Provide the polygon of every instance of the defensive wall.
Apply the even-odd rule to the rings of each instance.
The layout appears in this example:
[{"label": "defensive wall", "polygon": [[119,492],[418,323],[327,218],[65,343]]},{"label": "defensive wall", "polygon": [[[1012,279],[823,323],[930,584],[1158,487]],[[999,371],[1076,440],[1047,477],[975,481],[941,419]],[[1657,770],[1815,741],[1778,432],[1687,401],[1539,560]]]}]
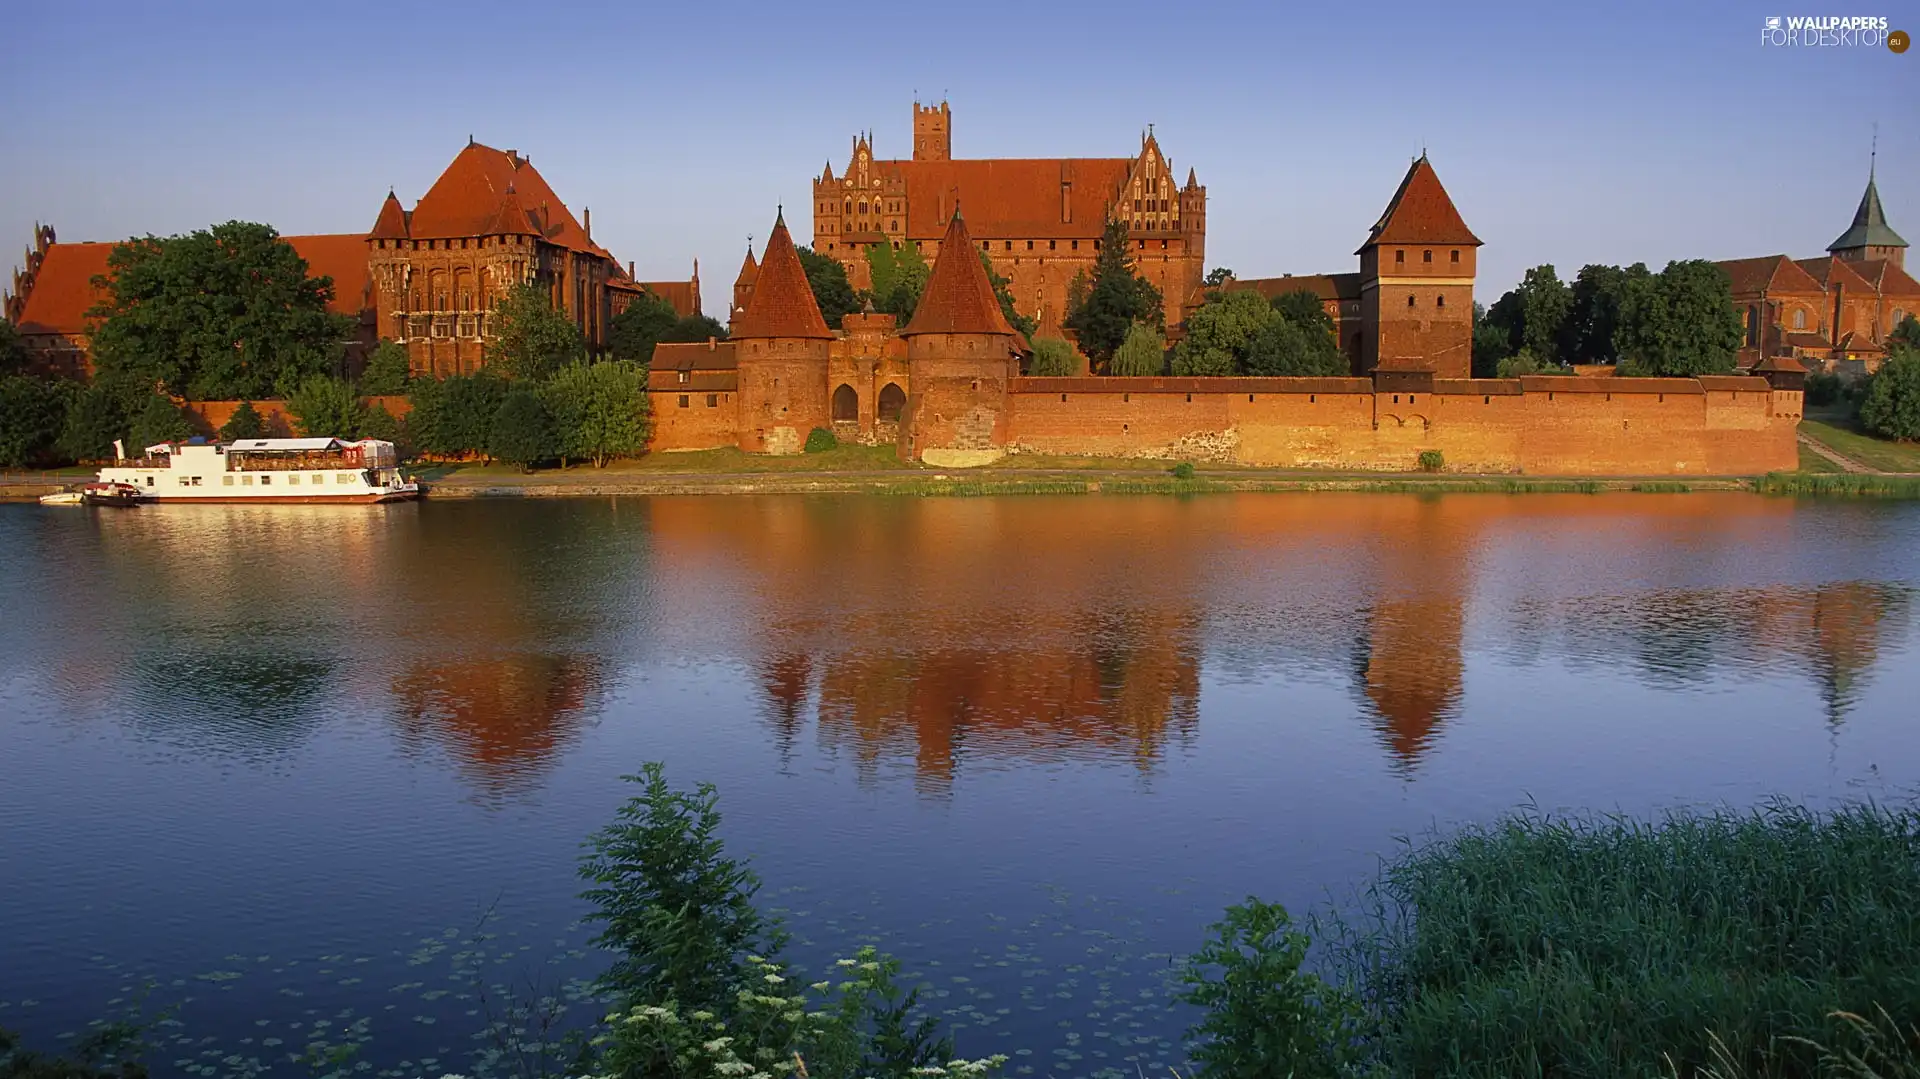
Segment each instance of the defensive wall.
[{"label": "defensive wall", "polygon": [[[215,436],[244,402],[232,401],[187,401],[182,406],[190,423],[200,435]],[[269,399],[250,402],[260,417],[269,437],[290,437],[293,433],[295,422],[283,400]],[[402,419],[412,410],[408,397],[395,395],[362,398],[367,407],[381,406],[397,419]]]},{"label": "defensive wall", "polygon": [[1777,389],[1763,377],[1737,376],[1661,379],[1530,376],[1513,379],[1435,379],[1412,372],[1394,378],[1383,371],[1378,378],[1015,378],[1010,380],[1003,421],[1007,451],[1092,456],[1180,458],[1261,466],[1361,470],[1413,470],[1426,450],[1441,452],[1448,471],[1550,475],[1739,475],[1797,468],[1796,428],[1803,407],[1799,389]]}]

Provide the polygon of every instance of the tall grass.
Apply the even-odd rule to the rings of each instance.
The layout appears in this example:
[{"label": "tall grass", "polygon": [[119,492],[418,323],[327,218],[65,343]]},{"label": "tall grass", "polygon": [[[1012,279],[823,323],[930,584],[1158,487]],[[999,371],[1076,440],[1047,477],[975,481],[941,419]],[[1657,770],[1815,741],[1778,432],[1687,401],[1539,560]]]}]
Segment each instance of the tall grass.
[{"label": "tall grass", "polygon": [[1470,1077],[1699,1075],[1808,1076],[1833,1073],[1818,1043],[1835,1039],[1831,1013],[1920,1015],[1920,810],[1854,806],[1826,815],[1781,804],[1747,814],[1676,815],[1654,824],[1623,818],[1566,819],[1527,813],[1412,849],[1390,864],[1370,891],[1373,914],[1348,924],[1338,949],[1382,1025],[1382,1053],[1396,1074]]},{"label": "tall grass", "polygon": [[1775,472],[1756,480],[1755,489],[1762,494],[1786,495],[1920,498],[1920,476],[1883,475],[1860,473],[1815,473]]}]

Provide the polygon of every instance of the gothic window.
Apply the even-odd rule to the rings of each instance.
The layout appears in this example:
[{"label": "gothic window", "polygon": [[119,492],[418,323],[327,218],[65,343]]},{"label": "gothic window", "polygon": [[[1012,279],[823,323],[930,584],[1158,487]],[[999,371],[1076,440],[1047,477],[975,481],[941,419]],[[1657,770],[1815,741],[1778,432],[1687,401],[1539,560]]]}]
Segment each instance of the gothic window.
[{"label": "gothic window", "polygon": [[868,212],[868,204],[863,201],[859,205],[859,213],[863,215]]},{"label": "gothic window", "polygon": [[1806,313],[1804,309],[1796,309],[1793,316],[1792,325],[1794,330],[1805,330],[1807,321],[1806,317]]},{"label": "gothic window", "polygon": [[851,199],[845,201],[845,213],[850,214],[853,212],[853,203]]},{"label": "gothic window", "polygon": [[1423,251],[1423,263],[1432,263],[1432,250]]},{"label": "gothic window", "polygon": [[1137,215],[1141,210],[1141,200],[1136,197],[1133,201],[1133,210]]},{"label": "gothic window", "polygon": [[898,231],[899,226],[897,220],[889,222],[889,231]]}]

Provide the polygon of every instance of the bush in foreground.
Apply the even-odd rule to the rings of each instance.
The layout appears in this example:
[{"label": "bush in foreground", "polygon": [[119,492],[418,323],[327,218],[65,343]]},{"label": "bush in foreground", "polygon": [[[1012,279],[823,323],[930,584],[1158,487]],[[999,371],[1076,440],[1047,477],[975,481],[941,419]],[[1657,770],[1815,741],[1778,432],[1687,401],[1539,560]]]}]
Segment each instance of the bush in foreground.
[{"label": "bush in foreground", "polygon": [[1907,350],[1896,353],[1872,376],[1859,410],[1860,424],[1873,434],[1890,439],[1920,440],[1920,351]]}]

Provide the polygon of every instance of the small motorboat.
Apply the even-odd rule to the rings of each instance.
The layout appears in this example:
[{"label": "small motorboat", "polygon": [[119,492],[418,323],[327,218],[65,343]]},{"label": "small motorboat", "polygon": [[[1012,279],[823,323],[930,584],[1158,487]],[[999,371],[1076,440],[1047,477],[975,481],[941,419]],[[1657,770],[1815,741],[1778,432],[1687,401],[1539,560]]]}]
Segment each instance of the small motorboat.
[{"label": "small motorboat", "polygon": [[131,484],[106,481],[96,481],[81,485],[79,493],[84,504],[94,506],[127,507],[137,505],[142,499],[141,489]]},{"label": "small motorboat", "polygon": [[82,493],[76,486],[56,492],[41,496],[38,500],[42,505],[84,505],[84,497]]}]

